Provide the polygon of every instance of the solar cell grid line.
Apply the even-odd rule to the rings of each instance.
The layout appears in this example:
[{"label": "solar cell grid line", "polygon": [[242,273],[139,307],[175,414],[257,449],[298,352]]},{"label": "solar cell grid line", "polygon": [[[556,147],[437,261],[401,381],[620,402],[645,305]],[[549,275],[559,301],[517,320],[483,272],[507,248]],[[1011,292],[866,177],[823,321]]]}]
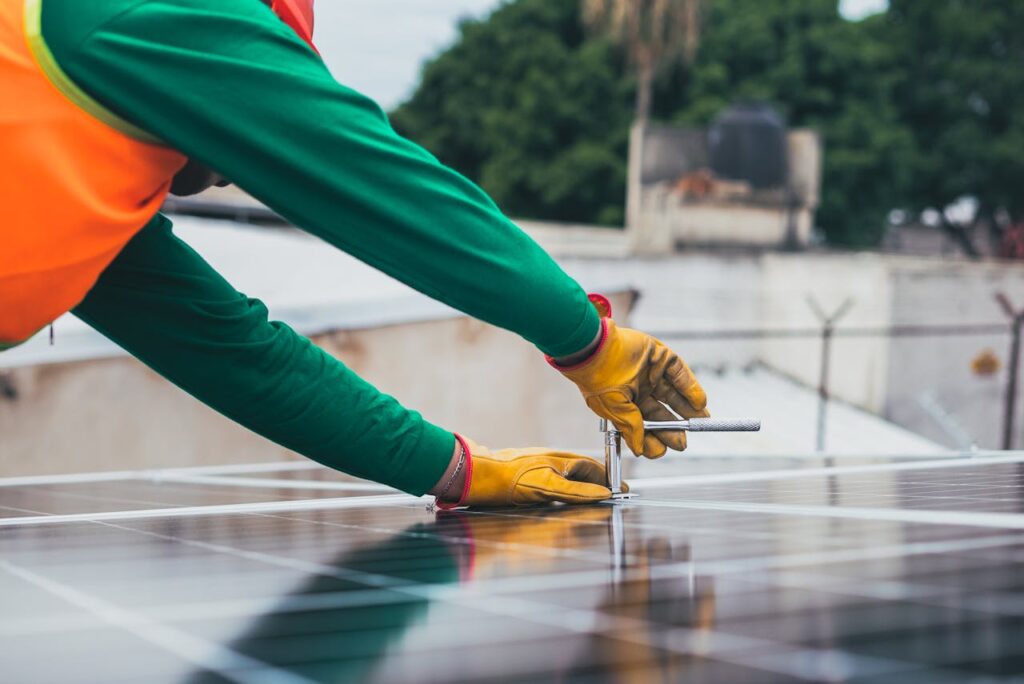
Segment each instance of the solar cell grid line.
[{"label": "solar cell grid line", "polygon": [[881,601],[910,601],[932,606],[962,608],[981,613],[1009,616],[1024,616],[1024,596],[999,592],[991,596],[961,596],[958,587],[927,583],[916,579],[912,582],[876,578],[852,582],[847,577],[816,572],[786,570],[782,572],[772,572],[765,578],[745,577],[740,580],[766,588],[810,589],[831,594],[838,594],[857,599],[867,599]]},{"label": "solar cell grid line", "polygon": [[824,476],[843,476],[852,474],[928,470],[936,471],[951,468],[983,467],[990,465],[1015,464],[1024,463],[1024,453],[1015,453],[1008,455],[1001,451],[1003,455],[965,458],[956,458],[867,465],[771,470],[764,472],[746,472],[689,476],[674,476],[645,479],[635,478],[633,483],[640,487],[645,487],[649,489],[714,484],[752,482],[774,480],[783,480],[787,481]]},{"label": "solar cell grid line", "polygon": [[833,481],[842,483],[844,492],[864,496],[893,500],[900,496],[917,496],[923,500],[931,499],[936,501],[974,495],[978,502],[1002,499],[1000,495],[1009,493],[1012,497],[1024,489],[1021,484],[1008,484],[1007,480],[1015,477],[1014,470],[1019,466],[1015,465],[991,465],[984,468],[977,466],[956,471],[956,476],[960,481],[938,481],[924,478],[921,473],[899,478],[899,490],[884,490],[877,487],[877,479],[861,474],[843,474],[813,473],[802,478],[793,478],[772,484],[772,490],[767,489],[768,478],[761,481],[749,481],[730,485],[727,489],[715,483],[694,482],[689,486],[680,485],[676,489],[689,497],[701,495],[711,498],[720,498],[719,493],[727,493],[732,496],[788,492],[805,497],[818,495],[823,489],[806,486],[800,479],[817,479],[823,482]]},{"label": "solar cell grid line", "polygon": [[[120,496],[91,494],[84,492],[74,492],[63,490],[55,490],[49,486],[34,485],[24,488],[28,497],[37,498],[42,497],[62,499],[75,499],[108,504],[105,508],[109,509],[109,504],[128,504],[145,508],[158,507],[183,507],[187,505],[177,501],[156,501],[150,498],[145,499],[131,498]],[[53,515],[53,511],[38,511],[38,515]]]},{"label": "solar cell grid line", "polygon": [[46,515],[46,513],[38,510],[21,508],[10,506],[0,506],[0,510],[4,511],[5,515],[9,514],[15,517],[26,515],[31,516]]},{"label": "solar cell grid line", "polygon": [[924,510],[889,508],[860,508],[848,506],[818,506],[775,504],[759,504],[736,502],[694,501],[663,501],[644,499],[635,501],[633,505],[678,508],[690,508],[698,510],[717,510],[780,515],[893,521],[1006,529],[1024,529],[1024,515],[992,513],[975,513],[959,511]]},{"label": "solar cell grid line", "polygon": [[[303,480],[285,480],[262,478],[256,476],[243,478],[235,476],[223,481],[217,479],[207,480],[208,477],[219,478],[219,476],[197,476],[197,481],[186,481],[177,477],[159,481],[146,480],[81,482],[44,484],[37,483],[4,489],[0,489],[0,500],[8,500],[29,495],[39,498],[43,496],[96,496],[100,500],[111,500],[118,496],[148,496],[150,501],[155,501],[157,496],[175,493],[177,498],[173,501],[164,500],[165,504],[180,503],[180,499],[191,499],[225,497],[250,497],[259,495],[249,490],[262,489],[275,492],[280,497],[302,496]],[[311,480],[313,489],[336,489],[349,492],[353,496],[366,492],[375,493],[389,492],[396,493],[396,490],[369,483],[348,483]],[[315,493],[305,497],[330,496],[327,494]]]},{"label": "solar cell grid line", "polygon": [[237,487],[244,487],[294,489],[316,489],[340,491],[397,491],[390,487],[374,483],[364,482],[340,482],[309,480],[299,480],[237,477],[214,475],[165,475],[160,478],[160,483],[173,482],[200,484],[223,485]]},{"label": "solar cell grid line", "polygon": [[[241,488],[228,483],[197,483],[203,487],[183,486],[176,480],[157,484],[146,482],[133,482],[130,486],[123,482],[111,483],[106,482],[68,485],[32,485],[0,493],[0,500],[7,501],[20,495],[30,497],[36,500],[44,496],[51,499],[76,499],[89,500],[108,504],[118,502],[134,504],[144,507],[182,507],[207,502],[213,503],[224,503],[258,501],[271,494],[248,491],[253,488],[272,490],[277,500],[328,497],[327,493],[304,494],[296,493],[283,493],[273,481]],[[355,495],[374,491],[396,492],[392,489],[347,488],[340,488]],[[334,487],[316,487],[317,490],[332,491]],[[176,500],[169,500],[168,494],[173,494]],[[134,494],[131,498],[125,497],[129,493]],[[142,500],[138,495],[146,495]],[[61,512],[81,512],[70,510]]]},{"label": "solar cell grid line", "polygon": [[252,503],[178,507],[61,515],[54,514],[25,518],[0,518],[0,527],[13,527],[73,523],[77,522],[84,523],[120,520],[185,517],[190,516],[213,516],[236,513],[240,514],[273,511],[331,509],[411,504],[417,503],[416,499],[402,494],[361,497],[306,499],[279,501],[264,501]]},{"label": "solar cell grid line", "polygon": [[[232,506],[239,506],[241,512],[266,503],[276,507],[315,506],[318,498],[329,499],[329,494],[321,493],[312,499],[276,491],[271,494],[277,498],[269,502],[261,501],[266,495],[235,488],[224,489],[206,488],[201,490],[169,484],[160,486],[161,499],[151,496],[130,498],[109,492],[103,494],[51,489],[38,486],[27,487],[27,497],[16,497],[12,500],[28,499],[38,505],[44,502],[50,510],[20,508],[21,511],[31,511],[30,520],[7,520],[6,516],[0,516],[0,526],[14,524],[53,523],[98,517],[122,517],[202,514],[208,511],[208,506],[191,506],[187,499],[191,498],[197,501],[215,499],[241,502],[220,504],[212,508],[211,514],[233,510]],[[325,508],[345,504],[334,499],[325,501]],[[12,498],[9,493],[0,495],[0,501],[10,502]],[[139,486],[135,484],[123,492],[139,492]],[[0,505],[0,509],[18,509],[19,507]],[[71,514],[60,513],[61,509],[77,511]],[[123,509],[124,504],[135,508]],[[270,485],[265,489],[272,490],[274,486]],[[374,500],[366,502],[371,506]]]},{"label": "solar cell grid line", "polygon": [[0,487],[16,487],[35,484],[53,484],[134,480],[158,479],[164,474],[222,474],[226,475],[242,473],[255,474],[266,472],[284,472],[325,469],[323,465],[310,461],[284,461],[264,463],[220,465],[192,466],[176,468],[85,472],[77,473],[4,477],[0,478]]}]

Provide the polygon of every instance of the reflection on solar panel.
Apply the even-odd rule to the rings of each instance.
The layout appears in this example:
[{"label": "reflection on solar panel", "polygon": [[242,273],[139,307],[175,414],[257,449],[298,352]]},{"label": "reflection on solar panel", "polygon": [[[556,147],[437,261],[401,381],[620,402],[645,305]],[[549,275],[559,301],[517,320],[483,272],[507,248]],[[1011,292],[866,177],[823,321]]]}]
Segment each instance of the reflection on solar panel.
[{"label": "reflection on solar panel", "polygon": [[461,682],[997,682],[1024,681],[1024,454],[1002,453],[963,459],[842,459],[830,468],[818,458],[744,459],[677,458],[668,475],[655,463],[633,462],[633,486],[642,496],[626,504],[491,511],[431,512],[422,501],[373,485],[356,483],[309,463],[0,479],[0,671],[5,682]]}]

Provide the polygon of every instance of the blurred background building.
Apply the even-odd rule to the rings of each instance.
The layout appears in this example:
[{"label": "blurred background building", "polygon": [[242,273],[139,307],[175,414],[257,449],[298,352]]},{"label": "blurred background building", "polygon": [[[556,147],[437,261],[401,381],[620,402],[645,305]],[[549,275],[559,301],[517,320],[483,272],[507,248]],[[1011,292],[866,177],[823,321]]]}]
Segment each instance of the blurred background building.
[{"label": "blurred background building", "polygon": [[822,153],[820,139],[812,129],[789,130],[770,105],[749,103],[727,108],[708,129],[639,124],[631,135],[627,206],[628,228],[634,232],[633,250],[638,253],[663,253],[679,247],[737,247],[799,249],[810,244],[819,194]]}]

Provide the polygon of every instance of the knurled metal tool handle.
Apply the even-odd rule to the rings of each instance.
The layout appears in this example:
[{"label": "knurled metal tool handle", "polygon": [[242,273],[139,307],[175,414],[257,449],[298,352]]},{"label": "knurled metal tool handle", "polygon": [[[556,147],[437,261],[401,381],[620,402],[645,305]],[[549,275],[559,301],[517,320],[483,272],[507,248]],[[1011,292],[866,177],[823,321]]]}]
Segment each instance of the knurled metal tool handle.
[{"label": "knurled metal tool handle", "polygon": [[664,430],[671,430],[697,432],[755,432],[761,430],[761,423],[758,419],[744,418],[695,418],[675,421],[643,421],[644,429],[653,431]]}]

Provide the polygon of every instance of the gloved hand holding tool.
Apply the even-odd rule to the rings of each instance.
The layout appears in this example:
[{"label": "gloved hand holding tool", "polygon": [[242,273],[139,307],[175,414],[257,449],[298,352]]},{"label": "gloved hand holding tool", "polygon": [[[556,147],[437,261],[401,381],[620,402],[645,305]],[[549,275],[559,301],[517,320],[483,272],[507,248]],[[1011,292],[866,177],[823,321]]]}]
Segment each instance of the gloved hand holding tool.
[{"label": "gloved hand holding tool", "polygon": [[572,357],[548,358],[549,363],[578,386],[587,404],[598,416],[610,420],[622,434],[629,448],[638,456],[657,458],[664,456],[667,446],[680,451],[686,448],[686,433],[682,431],[645,432],[643,421],[669,421],[678,419],[665,405],[684,418],[709,417],[706,394],[687,364],[662,342],[640,331],[618,327],[611,317],[611,305],[604,296],[589,295],[601,316],[601,331],[592,352],[582,360]]},{"label": "gloved hand holding tool", "polygon": [[[551,502],[576,503],[593,503],[605,500],[611,497],[604,465],[588,457],[567,452],[544,448],[504,449],[493,451],[457,435],[461,453],[452,474],[437,494],[437,507],[448,510],[459,506],[521,506]],[[624,491],[629,487],[623,484]]]},{"label": "gloved hand holding tool", "polygon": [[[588,296],[602,318],[600,332],[594,342],[573,356],[555,358],[548,356],[548,362],[579,387],[589,408],[614,424],[634,454],[659,459],[669,447],[681,451],[687,446],[684,430],[645,431],[644,421],[676,421],[673,411],[685,418],[708,418],[706,394],[686,363],[656,338],[639,331],[618,327],[611,317],[611,303],[601,295]],[[460,454],[435,490],[439,508],[452,508],[462,505],[491,506],[515,506],[550,502],[583,503],[598,502],[612,497],[605,465],[584,456],[543,448],[490,450],[458,436]],[[624,482],[616,495],[630,491]]]}]

